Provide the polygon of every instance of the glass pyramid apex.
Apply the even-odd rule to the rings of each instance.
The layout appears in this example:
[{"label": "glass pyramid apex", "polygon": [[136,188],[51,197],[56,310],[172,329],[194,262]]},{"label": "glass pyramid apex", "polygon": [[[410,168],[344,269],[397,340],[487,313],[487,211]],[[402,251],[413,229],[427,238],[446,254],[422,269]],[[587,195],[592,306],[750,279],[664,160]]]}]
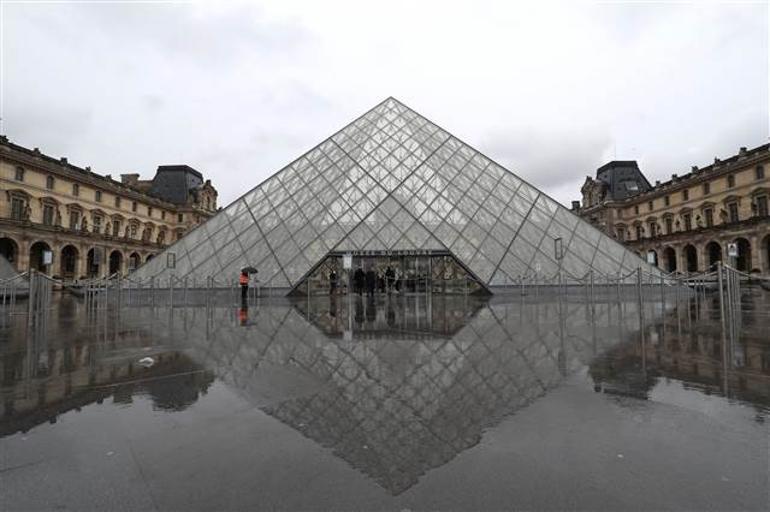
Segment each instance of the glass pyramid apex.
[{"label": "glass pyramid apex", "polygon": [[[515,282],[520,276],[552,276],[558,271],[578,279],[591,271],[611,275],[625,274],[641,266],[653,270],[633,252],[498,164],[395,99],[389,97],[239,198],[165,250],[163,254],[136,270],[135,278],[212,277],[219,283],[231,282],[245,265],[257,267],[263,287],[294,288],[331,253],[355,251],[439,251],[450,254],[486,289]],[[557,259],[553,248],[560,238],[563,257]]]}]

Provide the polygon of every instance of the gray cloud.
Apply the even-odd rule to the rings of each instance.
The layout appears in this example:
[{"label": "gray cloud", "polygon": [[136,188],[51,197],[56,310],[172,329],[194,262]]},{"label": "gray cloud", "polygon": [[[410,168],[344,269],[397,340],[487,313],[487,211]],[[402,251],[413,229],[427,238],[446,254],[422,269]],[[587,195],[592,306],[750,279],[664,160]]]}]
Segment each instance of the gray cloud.
[{"label": "gray cloud", "polygon": [[189,163],[214,181],[224,205],[387,96],[395,96],[565,203],[578,197],[581,180],[608,159],[637,159],[651,180],[661,178],[768,140],[768,7],[764,4],[599,4],[486,2],[452,5],[430,1],[402,4],[395,0],[381,5],[327,2],[153,4],[149,3],[31,3],[3,5],[2,132],[18,143],[60,155],[104,173],[130,171],[151,175],[160,163]]},{"label": "gray cloud", "polygon": [[488,132],[480,144],[480,149],[513,171],[527,176],[532,184],[544,189],[560,186],[564,181],[592,174],[602,162],[602,155],[606,154],[612,145],[611,135],[594,128],[586,128],[572,132],[561,132],[557,129],[547,132],[535,127],[513,127]]}]

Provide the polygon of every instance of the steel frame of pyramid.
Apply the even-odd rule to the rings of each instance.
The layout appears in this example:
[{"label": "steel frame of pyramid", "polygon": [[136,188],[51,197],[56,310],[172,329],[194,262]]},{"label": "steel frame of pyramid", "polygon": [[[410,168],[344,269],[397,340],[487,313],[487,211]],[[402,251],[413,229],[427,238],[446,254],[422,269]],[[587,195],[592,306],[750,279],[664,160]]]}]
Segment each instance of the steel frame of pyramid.
[{"label": "steel frame of pyramid", "polygon": [[[643,267],[652,270],[641,258],[508,170],[391,97],[390,97],[255,187],[134,272],[134,278],[211,276],[220,282],[232,280],[244,266],[255,266],[264,287],[294,289],[331,253],[354,251],[420,251],[449,253],[489,291],[532,274],[553,276],[560,271],[572,277],[584,277],[589,270],[615,276]],[[562,257],[557,260],[553,246],[560,238]],[[174,254],[174,268],[169,268],[165,254]]]}]

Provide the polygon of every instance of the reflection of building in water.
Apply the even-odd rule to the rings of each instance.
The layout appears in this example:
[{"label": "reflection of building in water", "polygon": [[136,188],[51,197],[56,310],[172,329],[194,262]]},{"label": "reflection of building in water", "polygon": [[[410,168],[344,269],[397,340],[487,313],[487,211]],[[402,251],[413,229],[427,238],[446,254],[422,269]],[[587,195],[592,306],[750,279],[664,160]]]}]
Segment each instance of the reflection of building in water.
[{"label": "reflection of building in water", "polygon": [[722,346],[718,299],[715,295],[699,302],[694,299],[666,315],[662,321],[650,326],[644,352],[639,343],[625,343],[612,348],[594,362],[590,371],[598,390],[633,396],[646,399],[661,377],[681,381],[686,387],[698,390],[706,394],[715,394],[748,402],[766,410],[770,409],[770,344],[765,325],[754,323],[757,311],[768,311],[770,295],[753,295],[750,290],[743,298],[743,323],[737,340],[731,345],[728,337],[727,347]]},{"label": "reflection of building in water", "polygon": [[[130,403],[135,395],[145,395],[151,399],[155,408],[163,410],[181,410],[195,402],[201,392],[205,392],[215,378],[212,373],[204,371],[186,355],[175,351],[155,349],[148,351],[139,347],[153,344],[148,337],[128,337],[104,339],[83,333],[73,339],[58,339],[47,328],[49,322],[41,322],[28,336],[16,337],[0,350],[0,436],[26,431],[42,423],[55,422],[60,414],[112,397],[115,403]],[[150,355],[156,362],[151,368],[143,368],[136,361]]]},{"label": "reflection of building in water", "polygon": [[[217,326],[213,336],[201,323],[206,315],[194,315],[177,336],[184,336],[223,380],[252,399],[264,411],[327,448],[395,495],[414,485],[422,474],[453,459],[457,454],[479,442],[484,431],[558,385],[569,374],[587,364],[605,347],[631,332],[618,329],[622,315],[639,318],[632,305],[599,304],[594,312],[583,304],[550,302],[501,304],[473,301],[446,302],[448,318],[464,319],[461,326],[431,333],[408,330],[393,330],[390,335],[372,336],[370,330],[355,327],[349,336],[325,335],[322,331],[329,330],[329,299],[313,300],[309,311],[294,305],[264,307],[246,329],[222,312],[223,320],[205,320]],[[296,381],[282,387],[259,376],[280,367],[282,376],[294,371]],[[422,318],[420,325],[428,325],[428,302],[409,302],[406,308]],[[387,313],[381,323],[371,328],[386,333]]]}]

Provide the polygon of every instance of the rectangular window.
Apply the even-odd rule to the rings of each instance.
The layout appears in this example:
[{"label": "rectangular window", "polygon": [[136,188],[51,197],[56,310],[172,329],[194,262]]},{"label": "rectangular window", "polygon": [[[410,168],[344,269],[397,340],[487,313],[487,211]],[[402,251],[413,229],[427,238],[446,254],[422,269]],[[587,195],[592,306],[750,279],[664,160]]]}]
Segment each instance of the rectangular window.
[{"label": "rectangular window", "polygon": [[639,213],[639,206],[637,205],[634,206],[634,211],[637,216]]},{"label": "rectangular window", "polygon": [[651,211],[653,210],[653,201],[649,201],[648,204],[648,210]]},{"label": "rectangular window", "polygon": [[153,208],[152,207],[148,207],[148,211],[147,215],[150,217],[152,217],[153,212]]},{"label": "rectangular window", "polygon": [[47,226],[52,226],[54,222],[54,207],[48,204],[44,204],[43,209],[43,224]]},{"label": "rectangular window", "polygon": [[618,228],[617,231],[617,236],[620,241],[624,241],[625,239],[625,229],[623,228]]},{"label": "rectangular window", "polygon": [[178,222],[183,222],[183,214],[179,213],[181,214],[178,214]]},{"label": "rectangular window", "polygon": [[22,199],[17,197],[13,197],[11,201],[11,218],[15,220],[24,220],[25,211],[26,207],[26,202]]},{"label": "rectangular window", "polygon": [[95,193],[95,201],[97,202],[101,202],[102,200],[102,193],[100,190],[96,190]]},{"label": "rectangular window", "polygon": [[727,178],[727,187],[730,188],[734,187],[735,185],[735,176],[733,175],[728,175]]},{"label": "rectangular window", "polygon": [[121,204],[121,197],[117,196],[116,195],[114,203],[116,208],[120,208]]},{"label": "rectangular window", "polygon": [[684,230],[688,231],[692,229],[692,221],[691,214],[688,213],[683,215]]},{"label": "rectangular window", "polygon": [[138,229],[136,224],[131,224],[130,227],[130,236],[131,238],[135,238],[137,234],[137,229]]},{"label": "rectangular window", "polygon": [[727,205],[728,207],[728,214],[729,222],[739,222],[739,217],[738,206],[737,202],[732,202]]},{"label": "rectangular window", "polygon": [[116,220],[113,220],[112,225],[112,236],[117,238],[119,236],[120,228],[120,221]]},{"label": "rectangular window", "polygon": [[133,212],[137,212],[137,203],[138,202],[134,201],[132,203],[132,210]]},{"label": "rectangular window", "polygon": [[765,217],[768,216],[768,199],[766,195],[756,196],[755,200],[757,215],[761,217]]},{"label": "rectangular window", "polygon": [[72,186],[72,195],[78,198],[80,189],[79,188],[79,184],[75,183]]},{"label": "rectangular window", "polygon": [[161,211],[161,219],[164,220],[165,220],[166,216],[166,211]]},{"label": "rectangular window", "polygon": [[688,201],[689,199],[689,191],[690,190],[686,189],[682,191],[683,201]]},{"label": "rectangular window", "polygon": [[102,221],[102,217],[97,215],[93,217],[93,232],[96,233],[100,233],[101,231]]},{"label": "rectangular window", "polygon": [[711,183],[707,182],[703,184],[703,192],[704,196],[710,194],[710,184]]},{"label": "rectangular window", "polygon": [[709,208],[705,208],[707,209],[704,209],[704,213],[705,223],[706,227],[712,227],[713,225],[713,209]]},{"label": "rectangular window", "polygon": [[757,180],[761,180],[765,178],[765,171],[764,167],[760,165],[755,168],[755,179]]},{"label": "rectangular window", "polygon": [[18,181],[23,182],[24,180],[24,176],[25,172],[24,168],[20,167],[16,167],[15,170],[15,180]]},{"label": "rectangular window", "polygon": [[670,216],[665,219],[665,224],[666,234],[672,234],[673,230],[673,220]]},{"label": "rectangular window", "polygon": [[55,182],[54,177],[50,176],[47,176],[46,181],[46,188],[49,190],[53,190]]},{"label": "rectangular window", "polygon": [[642,225],[637,225],[636,228],[636,236],[637,240],[641,240],[643,238],[644,234],[644,230]]},{"label": "rectangular window", "polygon": [[71,211],[70,214],[70,226],[69,226],[71,230],[79,230],[80,228],[80,212],[78,211]]},{"label": "rectangular window", "polygon": [[666,206],[670,206],[670,196],[666,195],[665,197],[664,195],[664,205]]},{"label": "rectangular window", "polygon": [[651,238],[656,236],[656,225],[654,222],[650,222],[649,225],[649,230],[650,236]]}]

